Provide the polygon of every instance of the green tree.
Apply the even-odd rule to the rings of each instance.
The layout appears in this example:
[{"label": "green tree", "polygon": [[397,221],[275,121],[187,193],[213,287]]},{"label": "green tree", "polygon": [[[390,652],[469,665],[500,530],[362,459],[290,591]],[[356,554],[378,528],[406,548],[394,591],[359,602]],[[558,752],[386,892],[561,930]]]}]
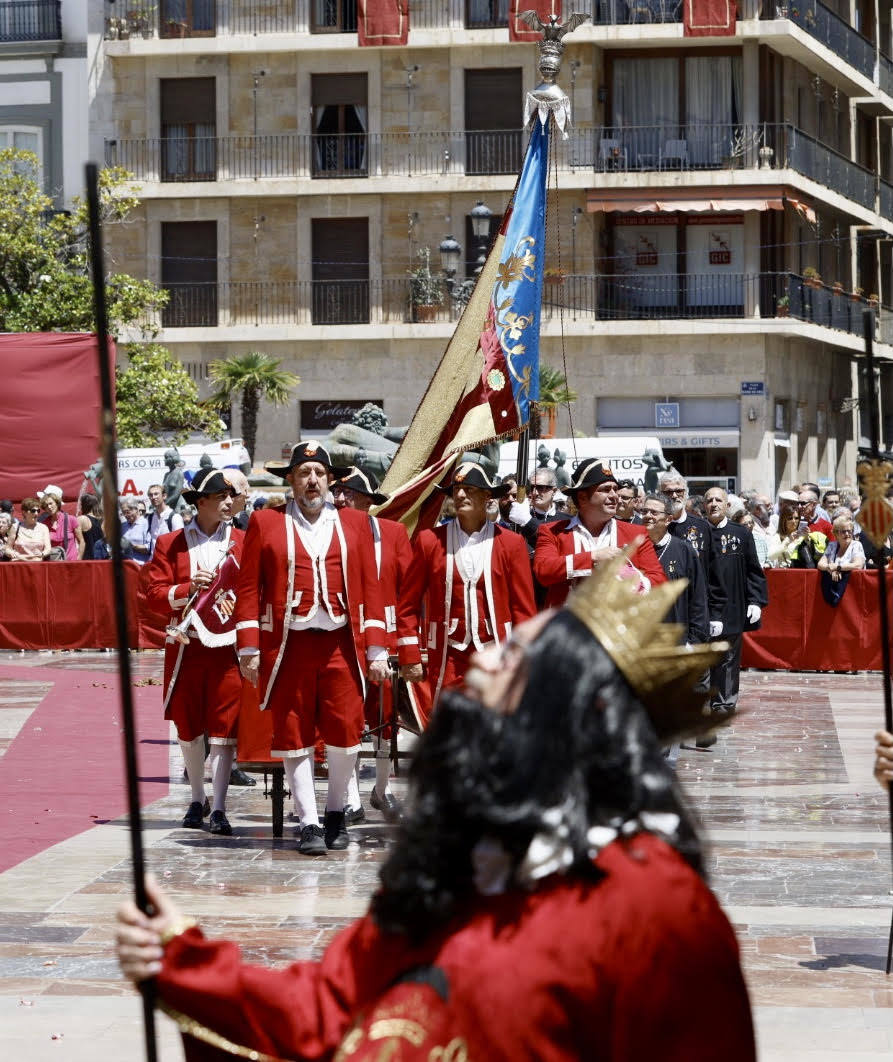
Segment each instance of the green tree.
[{"label": "green tree", "polygon": [[547,415],[550,429],[553,429],[558,407],[574,402],[578,396],[577,392],[570,387],[566,377],[560,370],[541,364],[539,370],[539,399],[531,416],[531,436],[541,438],[541,416],[544,411]]},{"label": "green tree", "polygon": [[235,395],[241,395],[242,440],[253,462],[256,440],[258,411],[261,398],[272,405],[286,405],[290,400],[292,390],[301,382],[299,377],[280,368],[281,360],[256,350],[245,354],[209,363],[209,375],[215,389],[210,398],[211,403],[220,409],[229,408]]},{"label": "green tree", "polygon": [[182,364],[175,360],[166,348],[158,344],[129,344],[125,349],[129,362],[127,369],[118,368],[116,375],[117,406],[116,419],[119,444],[124,447],[141,447],[183,443],[193,431],[217,439],[223,434],[224,426],[212,404],[199,402],[197,387]]},{"label": "green tree", "polygon": [[[13,149],[0,150],[0,332],[29,331],[95,331],[92,284],[89,263],[87,202],[75,198],[70,212],[54,212],[52,199],[43,193],[37,179],[38,161],[34,154]],[[123,273],[110,273],[106,278],[109,328],[116,335],[123,326],[136,326],[146,333],[155,332],[152,316],[167,300],[167,293],[147,280],[140,280]],[[122,168],[102,170],[99,179],[100,212],[104,227],[123,224],[140,200],[123,192],[128,175]]]}]

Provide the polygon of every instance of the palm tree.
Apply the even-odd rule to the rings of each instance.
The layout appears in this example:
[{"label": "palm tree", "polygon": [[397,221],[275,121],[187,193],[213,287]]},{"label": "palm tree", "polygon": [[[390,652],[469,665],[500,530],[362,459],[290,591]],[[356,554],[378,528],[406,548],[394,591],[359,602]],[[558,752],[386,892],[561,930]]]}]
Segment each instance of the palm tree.
[{"label": "palm tree", "polygon": [[281,360],[256,350],[233,358],[211,362],[209,366],[209,375],[215,389],[210,398],[211,403],[220,408],[231,407],[234,396],[241,394],[241,413],[243,442],[253,462],[256,439],[258,410],[261,399],[273,405],[285,405],[290,401],[292,391],[300,382],[300,377],[280,368]]},{"label": "palm tree", "polygon": [[[553,437],[558,407],[575,401],[579,394],[568,385],[566,376],[559,370],[541,364],[539,371],[539,399],[531,415],[530,431],[533,438]],[[547,415],[548,433],[544,436],[541,432],[541,414],[545,411]]]}]

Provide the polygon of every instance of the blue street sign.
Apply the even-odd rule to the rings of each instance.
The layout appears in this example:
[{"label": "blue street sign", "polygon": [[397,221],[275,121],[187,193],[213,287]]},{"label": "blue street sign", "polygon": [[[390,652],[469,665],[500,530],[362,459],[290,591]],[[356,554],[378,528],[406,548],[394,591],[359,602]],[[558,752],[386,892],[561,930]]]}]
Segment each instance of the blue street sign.
[{"label": "blue street sign", "polygon": [[762,381],[742,381],[740,393],[743,395],[765,395],[765,383]]}]

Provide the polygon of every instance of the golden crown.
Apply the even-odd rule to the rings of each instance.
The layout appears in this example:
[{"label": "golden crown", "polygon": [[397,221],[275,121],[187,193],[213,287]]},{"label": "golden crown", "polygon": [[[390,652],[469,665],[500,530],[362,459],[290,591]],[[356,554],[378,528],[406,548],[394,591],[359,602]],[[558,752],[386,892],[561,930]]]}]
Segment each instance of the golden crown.
[{"label": "golden crown", "polygon": [[627,547],[614,559],[599,566],[571,595],[566,606],[591,632],[607,652],[648,711],[658,736],[663,739],[695,733],[713,725],[703,711],[706,692],[697,695],[693,689],[706,670],[718,660],[728,648],[726,641],[685,646],[681,641],[684,631],[682,625],[664,622],[664,617],[688,584],[686,579],[672,580],[652,586],[648,593],[636,593],[635,582],[621,577],[621,571],[628,563],[633,547]]}]

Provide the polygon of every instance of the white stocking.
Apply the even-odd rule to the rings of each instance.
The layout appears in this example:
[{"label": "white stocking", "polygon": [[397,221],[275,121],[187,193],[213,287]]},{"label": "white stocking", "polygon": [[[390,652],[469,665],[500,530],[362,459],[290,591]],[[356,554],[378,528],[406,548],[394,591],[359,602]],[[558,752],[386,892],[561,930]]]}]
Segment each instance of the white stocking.
[{"label": "white stocking", "polygon": [[284,757],[283,763],[288,786],[292,794],[295,812],[298,816],[302,827],[309,825],[319,825],[314,782],[314,763],[312,753],[297,757]]},{"label": "white stocking", "polygon": [[353,774],[357,758],[357,752],[348,752],[341,748],[337,748],[327,745],[326,749],[329,768],[328,793],[326,805],[326,811],[342,811],[347,802],[348,796],[348,786],[350,778]]},{"label": "white stocking", "polygon": [[236,746],[216,744],[212,741],[210,746],[209,761],[213,792],[213,798],[212,811],[225,811],[227,791],[229,784],[231,771],[235,756]]},{"label": "white stocking", "polygon": [[203,803],[205,798],[204,785],[204,772],[205,754],[204,735],[200,736],[188,742],[181,740],[179,742],[192,792],[192,802],[198,802]]},{"label": "white stocking", "polygon": [[379,739],[376,755],[376,774],[375,789],[379,797],[383,797],[390,792],[389,781],[391,770],[389,742],[385,742]]},{"label": "white stocking", "polygon": [[361,800],[359,790],[359,757],[357,757],[356,765],[354,770],[351,774],[348,782],[347,797],[345,805],[355,810],[361,808]]}]

